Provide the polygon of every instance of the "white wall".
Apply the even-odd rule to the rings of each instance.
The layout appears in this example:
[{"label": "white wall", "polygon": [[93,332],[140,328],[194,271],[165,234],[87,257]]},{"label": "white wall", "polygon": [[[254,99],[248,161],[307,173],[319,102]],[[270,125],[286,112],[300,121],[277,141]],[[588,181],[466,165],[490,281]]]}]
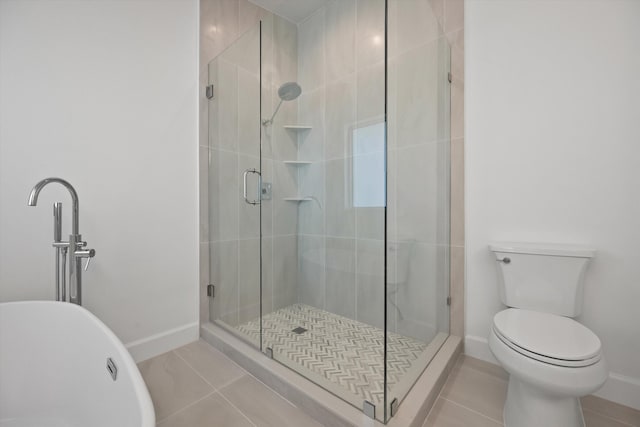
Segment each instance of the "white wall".
[{"label": "white wall", "polygon": [[[65,189],[54,184],[43,190],[37,207],[26,207],[29,190],[39,179],[55,175],[69,180],[78,191],[80,203],[80,233],[98,253],[84,278],[84,305],[104,321],[126,343],[134,344],[131,350],[140,359],[197,337],[198,220],[197,215],[197,112],[198,4],[197,0],[66,1],[0,1],[0,301],[53,298],[52,202],[62,200],[67,215],[72,207]],[[69,231],[69,219],[65,219],[65,236]]]},{"label": "white wall", "polygon": [[612,376],[599,395],[640,409],[640,245],[640,83],[640,1],[556,1],[468,0],[465,11],[466,41],[466,102],[467,274],[466,351],[475,356],[490,358],[486,342],[493,315],[502,308],[497,296],[495,263],[486,246],[492,240],[548,241],[589,244],[598,250],[587,274],[583,315],[579,319],[601,338]]}]

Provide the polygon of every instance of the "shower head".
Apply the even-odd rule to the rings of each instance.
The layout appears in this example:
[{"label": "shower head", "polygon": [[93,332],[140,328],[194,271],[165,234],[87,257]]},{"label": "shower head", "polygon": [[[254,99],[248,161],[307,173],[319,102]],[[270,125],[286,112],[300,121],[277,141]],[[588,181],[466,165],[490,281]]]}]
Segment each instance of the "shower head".
[{"label": "shower head", "polygon": [[299,84],[295,82],[287,82],[282,84],[278,90],[278,94],[282,101],[290,101],[296,99],[301,93],[301,88]]},{"label": "shower head", "polygon": [[263,120],[262,124],[265,126],[273,123],[273,120],[277,113],[283,101],[291,101],[295,99],[300,96],[302,90],[300,86],[297,82],[286,82],[279,87],[278,92],[278,96],[280,97],[280,101],[273,114],[271,118],[267,120]]}]

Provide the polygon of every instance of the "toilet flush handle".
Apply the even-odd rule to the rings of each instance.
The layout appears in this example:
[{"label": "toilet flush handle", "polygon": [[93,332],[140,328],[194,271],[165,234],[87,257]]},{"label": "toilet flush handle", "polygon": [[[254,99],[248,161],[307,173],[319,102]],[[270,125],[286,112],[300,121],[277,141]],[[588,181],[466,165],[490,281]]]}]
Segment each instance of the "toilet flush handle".
[{"label": "toilet flush handle", "polygon": [[505,257],[502,259],[497,259],[497,262],[503,262],[505,264],[510,264],[511,260],[509,257]]}]

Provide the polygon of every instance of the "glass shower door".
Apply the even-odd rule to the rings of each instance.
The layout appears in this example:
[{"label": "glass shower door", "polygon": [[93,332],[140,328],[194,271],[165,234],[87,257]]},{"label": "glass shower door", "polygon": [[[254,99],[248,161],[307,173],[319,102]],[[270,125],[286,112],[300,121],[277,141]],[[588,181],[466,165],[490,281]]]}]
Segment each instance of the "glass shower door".
[{"label": "glass shower door", "polygon": [[261,192],[260,113],[260,26],[256,25],[209,63],[209,83],[213,88],[209,104],[209,196],[210,270],[211,283],[215,286],[215,297],[210,299],[210,319],[238,334],[238,326],[243,324],[242,335],[256,346],[260,345],[261,250],[260,239]]},{"label": "glass shower door", "polygon": [[449,167],[450,161],[449,112],[449,45],[427,3],[396,0],[331,1],[297,25],[270,13],[209,64],[209,84],[213,85],[213,97],[209,104],[210,270],[216,296],[210,300],[210,319],[253,344],[268,355],[380,421],[387,422],[449,334]]},{"label": "glass shower door", "polygon": [[450,47],[432,9],[400,0],[389,0],[388,31],[390,42],[388,50],[388,154],[389,160],[388,187],[387,234],[388,243],[387,310],[388,339],[387,344],[387,418],[393,414],[425,368],[449,335],[449,297],[450,137]]},{"label": "glass shower door", "polygon": [[[271,183],[271,199],[262,203],[263,270],[262,347],[274,359],[379,420],[384,419],[385,260],[386,159],[385,122],[385,0],[330,2],[296,26],[276,16],[265,18],[262,31],[263,121],[278,112],[262,129],[262,171],[265,184]],[[283,87],[290,87],[293,81],[301,87],[300,96],[280,102]]]}]

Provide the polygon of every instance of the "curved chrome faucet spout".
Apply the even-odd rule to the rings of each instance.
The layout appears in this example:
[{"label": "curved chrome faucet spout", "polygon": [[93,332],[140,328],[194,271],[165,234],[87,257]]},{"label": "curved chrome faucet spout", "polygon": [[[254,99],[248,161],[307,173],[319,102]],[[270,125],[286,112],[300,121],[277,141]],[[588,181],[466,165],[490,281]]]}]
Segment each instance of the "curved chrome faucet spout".
[{"label": "curved chrome faucet spout", "polygon": [[[54,226],[54,246],[57,251],[62,251],[63,259],[68,251],[69,269],[69,301],[76,304],[81,305],[82,301],[82,268],[80,258],[92,258],[95,254],[94,249],[85,249],[86,242],[82,241],[82,237],[79,232],[79,205],[78,196],[72,185],[68,182],[60,178],[50,177],[42,180],[35,185],[29,194],[28,206],[36,206],[40,191],[47,185],[51,183],[57,183],[62,185],[67,188],[71,196],[72,202],[72,231],[67,242],[59,241],[60,231],[57,225]],[[62,300],[64,300],[64,291],[65,285],[64,274],[60,275],[56,274],[56,281],[61,276],[62,284],[56,287],[59,296],[63,296]],[[54,206],[54,223],[58,224],[60,220],[61,210],[61,204],[57,203]],[[64,270],[64,261],[61,269]],[[56,260],[60,259],[57,255]],[[88,261],[85,268],[88,267]]]},{"label": "curved chrome faucet spout", "polygon": [[51,183],[58,183],[66,187],[70,194],[72,199],[72,234],[76,235],[79,234],[79,204],[77,192],[69,182],[60,178],[50,177],[42,180],[35,185],[31,191],[29,196],[28,203],[29,206],[36,206],[40,191],[47,185]]}]

